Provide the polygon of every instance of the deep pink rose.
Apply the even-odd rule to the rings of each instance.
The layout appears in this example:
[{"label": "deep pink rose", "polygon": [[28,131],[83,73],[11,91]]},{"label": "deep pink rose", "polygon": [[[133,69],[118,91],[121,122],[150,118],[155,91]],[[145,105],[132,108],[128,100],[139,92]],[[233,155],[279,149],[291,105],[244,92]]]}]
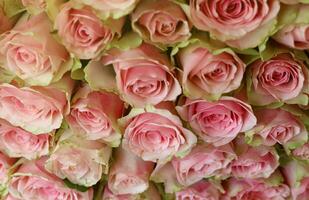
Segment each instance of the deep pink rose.
[{"label": "deep pink rose", "polygon": [[51,137],[48,133],[44,134],[36,135],[22,129],[18,127],[13,126],[8,122],[4,120],[0,119],[0,150],[4,152],[11,157],[23,157],[29,159],[35,159],[48,154],[49,153],[50,141]]},{"label": "deep pink rose", "polygon": [[238,134],[238,133],[246,131],[252,128],[256,123],[256,119],[250,106],[247,104],[235,98],[231,97],[221,97],[218,101],[212,102],[204,100],[194,100],[186,99],[184,105],[175,107],[183,120],[188,121],[193,130],[206,142],[218,146],[226,144],[233,140]]},{"label": "deep pink rose", "polygon": [[125,101],[137,107],[142,107],[148,104],[157,104],[163,101],[174,101],[181,92],[181,88],[177,80],[172,73],[172,67],[167,56],[154,47],[143,43],[140,47],[124,51],[120,51],[116,49],[110,50],[107,56],[103,57],[102,61],[104,65],[114,64],[113,65],[116,75],[116,81],[119,92]]}]

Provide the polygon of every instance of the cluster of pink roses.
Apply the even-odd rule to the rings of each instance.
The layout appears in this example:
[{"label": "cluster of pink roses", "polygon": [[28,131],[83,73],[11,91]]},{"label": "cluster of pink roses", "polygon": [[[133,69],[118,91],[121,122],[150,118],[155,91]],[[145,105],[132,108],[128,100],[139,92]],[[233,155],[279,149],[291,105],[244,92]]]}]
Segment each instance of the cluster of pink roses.
[{"label": "cluster of pink roses", "polygon": [[309,199],[309,19],[309,0],[84,0],[0,0],[0,199],[7,200],[229,200],[303,200]]}]

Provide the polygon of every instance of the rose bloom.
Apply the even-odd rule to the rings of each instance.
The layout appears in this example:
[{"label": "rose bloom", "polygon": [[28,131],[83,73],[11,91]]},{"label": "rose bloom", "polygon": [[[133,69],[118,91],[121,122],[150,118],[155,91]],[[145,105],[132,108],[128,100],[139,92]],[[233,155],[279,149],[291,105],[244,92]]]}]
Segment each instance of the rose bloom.
[{"label": "rose bloom", "polygon": [[32,14],[38,14],[44,11],[46,7],[46,3],[45,1],[47,0],[21,0],[22,4],[26,7],[27,11],[31,13]]},{"label": "rose bloom", "polygon": [[262,0],[250,1],[244,0],[236,1],[224,0],[214,1],[216,2],[205,0],[190,0],[190,7],[192,22],[198,29],[210,32],[211,36],[224,42],[233,47],[243,49],[255,47],[264,41],[268,36],[276,23],[276,17],[280,8],[280,2],[277,0]]},{"label": "rose bloom", "polygon": [[109,166],[109,161],[111,154],[111,148],[100,142],[93,140],[85,140],[79,137],[77,137],[70,130],[66,130],[61,137],[55,150],[51,153],[50,157],[46,162],[45,168],[55,175],[62,179],[68,179],[70,182],[88,187],[96,184],[101,178],[103,173],[107,173]]},{"label": "rose bloom", "polygon": [[133,109],[129,115],[119,120],[120,125],[124,128],[124,133],[122,143],[123,148],[127,149],[140,157],[144,160],[153,162],[170,160],[172,156],[181,156],[191,149],[197,141],[195,135],[189,130],[184,128],[181,121],[178,117],[167,110],[151,108],[148,108],[142,109]]},{"label": "rose bloom", "polygon": [[231,171],[230,166],[231,161],[235,159],[236,155],[230,145],[226,145],[218,147],[215,147],[211,145],[199,144],[193,148],[189,154],[182,158],[175,158],[172,160],[172,164],[175,171],[178,182],[184,186],[188,186],[201,180],[204,178],[213,177],[218,177],[223,178],[229,175]]},{"label": "rose bloom", "polygon": [[92,200],[93,196],[93,191],[94,190],[90,189],[85,192],[80,192],[76,190],[71,189],[65,186],[61,179],[58,178],[52,174],[48,173],[44,168],[45,157],[43,157],[38,160],[32,161],[25,161],[12,178],[9,183],[9,193],[15,198],[25,200],[43,200],[41,199],[52,200],[58,199],[65,200]]},{"label": "rose bloom", "polygon": [[101,20],[96,15],[92,8],[88,6],[84,6],[80,8],[74,8],[73,2],[68,2],[63,5],[55,20],[55,27],[58,31],[58,35],[60,36],[61,40],[68,50],[74,54],[81,59],[91,59],[97,57],[107,45],[111,42],[114,37],[116,33],[120,33],[123,25],[123,20],[113,21],[113,30],[109,27],[103,24]]},{"label": "rose bloom", "polygon": [[182,106],[177,106],[176,108],[178,112],[182,119],[188,122],[192,128],[205,142],[213,144],[214,146],[218,146],[226,144],[233,140],[238,134],[238,133],[246,131],[252,128],[256,123],[256,119],[250,106],[247,104],[235,98],[231,97],[222,97],[217,101],[211,102],[204,100],[191,100],[187,98]]},{"label": "rose bloom", "polygon": [[91,6],[92,7],[97,10],[100,15],[101,18],[105,19],[109,17],[117,19],[128,14],[132,12],[139,0],[73,0],[73,1],[87,5]]},{"label": "rose bloom", "polygon": [[28,87],[18,88],[12,85],[8,84],[0,84],[0,117],[6,120],[10,123],[15,126],[19,126],[25,130],[36,134],[48,133],[55,129],[58,129],[61,125],[63,118],[64,114],[68,111],[66,94],[60,90],[50,87]]},{"label": "rose bloom", "polygon": [[71,112],[67,119],[70,126],[74,131],[74,133],[78,134],[84,138],[90,140],[100,140],[112,146],[118,146],[120,142],[121,137],[120,133],[115,130],[117,123],[117,119],[123,115],[124,108],[124,104],[119,98],[116,94],[100,91],[92,91],[88,86],[84,86],[84,87],[78,90],[73,99],[71,103]]},{"label": "rose bloom", "polygon": [[258,137],[262,140],[262,144],[268,146],[272,146],[278,143],[284,145],[292,144],[303,141],[307,141],[307,137],[308,133],[304,125],[300,120],[300,119],[295,116],[287,111],[280,109],[263,109],[255,111],[255,115],[257,118],[257,123],[256,127],[252,130],[256,133],[253,135]]},{"label": "rose bloom", "polygon": [[49,134],[45,134],[35,135],[18,127],[13,126],[8,122],[4,120],[0,119],[0,150],[4,152],[11,157],[22,157],[26,158],[30,160],[35,159],[48,154],[49,153],[50,141],[51,138]]},{"label": "rose bloom", "polygon": [[303,145],[298,147],[292,151],[292,155],[302,160],[309,160],[309,144],[308,142]]},{"label": "rose bloom", "polygon": [[220,198],[220,193],[218,189],[211,183],[204,180],[202,180],[182,190],[175,193],[175,200],[219,200]]},{"label": "rose bloom", "polygon": [[17,159],[11,158],[1,152],[0,153],[0,186],[3,186],[8,183],[7,182],[9,179],[10,174],[9,173],[10,168],[12,167],[16,160]]},{"label": "rose bloom", "polygon": [[113,49],[105,56],[102,59],[103,64],[106,65],[112,64],[116,74],[116,81],[119,92],[125,101],[136,107],[142,107],[148,104],[157,104],[163,101],[174,101],[181,92],[181,88],[177,80],[172,73],[172,67],[167,56],[163,54],[156,48],[147,44],[143,44],[137,48],[136,48],[125,51],[120,51],[117,49]]},{"label": "rose bloom", "polygon": [[298,98],[309,90],[308,77],[309,79],[309,71],[306,67],[302,62],[297,60],[290,54],[284,53],[285,54],[280,54],[266,61],[257,60],[252,64],[250,65],[249,72],[248,80],[252,82],[252,84],[248,84],[248,97],[251,104],[256,105],[265,105],[276,102],[281,101],[287,103],[298,103]]},{"label": "rose bloom", "polygon": [[108,178],[108,185],[109,189],[112,193],[116,195],[133,194],[137,194],[146,191],[149,185],[148,181],[151,173],[154,167],[154,163],[146,161],[144,161],[130,152],[121,148],[116,149],[115,159],[110,170]]},{"label": "rose bloom", "polygon": [[231,51],[226,51],[216,55],[212,54],[209,50],[198,43],[195,43],[179,51],[178,56],[182,69],[181,82],[184,89],[184,93],[189,96],[196,98],[206,97],[213,96],[220,96],[221,94],[230,92],[236,89],[240,86],[244,73],[245,69],[245,65],[236,54]]},{"label": "rose bloom", "polygon": [[139,4],[135,10],[132,15],[132,28],[142,36],[146,40],[156,44],[170,45],[187,40],[191,36],[190,31],[191,27],[185,14],[181,7],[175,3],[171,1],[161,0],[155,1],[143,1]]},{"label": "rose bloom", "polygon": [[51,24],[46,14],[43,13],[38,15],[29,17],[30,16],[25,15],[20,19],[14,28],[3,35],[0,40],[0,64],[11,72],[31,85],[41,85],[45,86],[50,84],[52,82],[59,81],[65,72],[69,71],[72,65],[72,61],[69,59],[69,55],[65,48],[56,41],[50,32],[52,29]]}]

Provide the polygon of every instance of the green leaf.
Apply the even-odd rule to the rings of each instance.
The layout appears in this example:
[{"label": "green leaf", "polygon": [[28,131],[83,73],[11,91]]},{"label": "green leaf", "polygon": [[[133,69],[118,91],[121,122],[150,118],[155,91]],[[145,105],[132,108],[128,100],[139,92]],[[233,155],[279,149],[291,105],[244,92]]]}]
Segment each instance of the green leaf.
[{"label": "green leaf", "polygon": [[21,1],[22,0],[3,0],[3,8],[5,13],[8,17],[12,17],[17,15],[18,14],[19,14],[26,10],[25,9],[22,4]]},{"label": "green leaf", "polygon": [[84,186],[78,185],[71,182],[67,179],[64,179],[63,181],[65,185],[69,188],[74,189],[81,192],[86,192],[89,188]]}]

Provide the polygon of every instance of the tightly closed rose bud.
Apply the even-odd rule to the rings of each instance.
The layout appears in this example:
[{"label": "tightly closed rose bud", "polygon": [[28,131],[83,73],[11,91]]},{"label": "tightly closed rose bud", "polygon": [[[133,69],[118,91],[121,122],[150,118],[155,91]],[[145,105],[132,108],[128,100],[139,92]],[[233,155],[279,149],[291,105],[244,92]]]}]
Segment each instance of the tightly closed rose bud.
[{"label": "tightly closed rose bud", "polygon": [[155,44],[162,45],[170,45],[186,40],[190,37],[190,25],[184,12],[180,6],[175,3],[171,1],[161,0],[143,0],[136,8],[132,15],[132,28],[142,36],[145,40]]},{"label": "tightly closed rose bud", "polygon": [[155,164],[151,162],[144,161],[130,152],[119,147],[116,151],[115,157],[115,161],[114,161],[109,174],[108,181],[108,185],[109,189],[112,193],[116,195],[133,194],[137,194],[146,191],[149,185],[148,180]]},{"label": "tightly closed rose bud", "polygon": [[[304,64],[300,61],[296,59],[290,54],[284,53],[285,54],[280,54],[266,61],[258,60],[251,64],[249,70],[247,78],[251,83],[247,85],[248,97],[250,103],[254,105],[265,105],[276,102],[294,103],[298,103],[301,96],[309,93],[309,86],[308,81],[309,75],[309,71]],[[308,96],[306,102],[302,104],[308,104]]]},{"label": "tightly closed rose bud", "polygon": [[44,163],[47,157],[43,157],[38,160],[32,161],[25,161],[15,174],[13,176],[9,183],[9,193],[15,198],[25,200],[37,200],[46,199],[50,200],[54,199],[69,200],[92,200],[93,196],[93,191],[94,190],[90,189],[84,192],[80,192],[76,190],[68,188],[64,184],[61,179],[58,178],[52,174],[48,173],[44,168]]},{"label": "tightly closed rose bud", "polygon": [[147,44],[143,44],[137,48],[136,48],[125,51],[121,51],[117,49],[114,49],[108,52],[108,54],[102,58],[103,65],[107,65],[112,64],[114,68],[116,75],[117,88],[118,88],[120,94],[126,102],[136,107],[142,107],[148,104],[157,104],[163,101],[174,101],[181,92],[181,88],[177,80],[172,73],[173,68],[170,63],[167,56],[163,54],[156,48]]},{"label": "tightly closed rose bud", "polygon": [[75,136],[70,130],[66,130],[61,137],[59,142],[57,146],[50,156],[45,165],[46,169],[57,176],[62,179],[66,178],[73,183],[80,185],[88,187],[96,184],[101,178],[103,173],[107,173],[109,166],[109,161],[111,154],[111,148],[102,143],[96,141],[84,140],[80,138]]},{"label": "tightly closed rose bud", "polygon": [[51,137],[49,134],[45,134],[35,135],[18,127],[13,126],[8,122],[4,120],[0,119],[0,150],[4,152],[11,157],[23,157],[29,159],[35,159],[48,154],[49,153],[50,141]]},{"label": "tightly closed rose bud", "polygon": [[72,101],[71,108],[71,112],[67,119],[70,126],[74,131],[74,134],[77,134],[86,139],[91,140],[99,140],[112,146],[118,146],[120,142],[121,136],[117,127],[117,119],[121,117],[123,113],[124,109],[124,104],[119,98],[116,94],[105,92],[93,91],[87,86],[85,86],[77,91]]},{"label": "tightly closed rose bud", "polygon": [[24,15],[13,29],[7,32],[0,37],[0,63],[1,65],[26,82],[31,85],[41,85],[45,86],[57,81],[62,77],[65,72],[69,71],[72,65],[72,61],[70,58],[68,53],[63,46],[58,43],[51,34],[51,24],[46,14],[43,13],[35,16]]},{"label": "tightly closed rose bud", "polygon": [[192,128],[205,142],[213,144],[214,146],[218,146],[226,144],[233,140],[238,134],[238,133],[246,131],[252,128],[256,123],[256,119],[250,106],[247,104],[235,98],[231,97],[222,97],[217,101],[211,102],[204,100],[191,100],[187,98],[184,104],[176,107],[177,110],[182,119],[188,122]]},{"label": "tightly closed rose bud", "polygon": [[181,156],[187,153],[195,144],[197,140],[194,134],[189,130],[184,128],[181,121],[178,117],[167,110],[160,109],[156,109],[152,107],[147,107],[144,109],[133,109],[129,115],[119,120],[120,125],[124,128],[124,133],[122,147],[132,152],[143,159],[143,160],[157,162],[165,162],[169,160],[174,156]]},{"label": "tightly closed rose bud", "polygon": [[249,1],[245,0],[237,1],[223,0],[215,2],[206,0],[190,0],[190,7],[192,22],[198,29],[210,32],[211,36],[224,42],[233,47],[243,49],[255,47],[264,41],[273,30],[276,23],[276,17],[280,8],[280,2],[277,0],[263,0]]},{"label": "tightly closed rose bud", "polygon": [[181,63],[182,71],[181,81],[185,95],[191,96],[194,98],[202,98],[200,97],[208,98],[212,96],[217,97],[224,93],[230,92],[236,89],[240,86],[244,73],[245,69],[245,65],[234,52],[230,51],[225,51],[219,54],[213,55],[209,50],[198,43],[195,43],[183,49],[182,48],[178,54],[178,57]]},{"label": "tightly closed rose bud", "polygon": [[[5,188],[7,183],[9,179],[10,174],[11,175],[9,171],[11,167],[12,167],[16,160],[17,159],[11,158],[1,152],[0,153],[0,189],[1,189]],[[0,195],[2,195],[1,192],[3,191],[0,191]]]},{"label": "tightly closed rose bud", "polygon": [[292,151],[292,155],[302,160],[309,161],[309,144],[308,142],[304,144],[305,145],[300,146]]},{"label": "tightly closed rose bud", "polygon": [[87,6],[77,7],[75,9],[73,2],[68,2],[63,5],[59,13],[56,18],[55,23],[55,29],[58,30],[58,34],[66,48],[76,56],[81,59],[91,59],[97,57],[104,49],[113,39],[116,34],[120,35],[122,27],[124,20],[114,20],[109,23],[114,26],[108,26],[104,24],[96,15],[94,11],[91,7]]},{"label": "tightly closed rose bud", "polygon": [[26,7],[27,11],[31,13],[32,14],[38,14],[44,11],[46,7],[46,3],[45,0],[21,0],[23,5]]}]

